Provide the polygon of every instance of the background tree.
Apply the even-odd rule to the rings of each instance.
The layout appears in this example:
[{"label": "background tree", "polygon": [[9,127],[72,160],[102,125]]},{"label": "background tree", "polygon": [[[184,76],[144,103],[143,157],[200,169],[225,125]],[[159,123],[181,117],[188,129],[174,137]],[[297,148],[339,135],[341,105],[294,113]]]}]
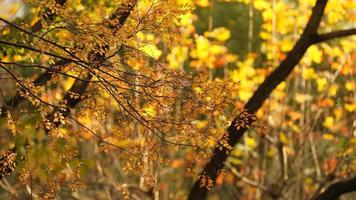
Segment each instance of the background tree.
[{"label": "background tree", "polygon": [[[248,101],[244,107],[245,111],[237,115],[227,130],[227,132],[219,142],[227,145],[225,145],[216,147],[210,160],[206,165],[195,184],[190,194],[189,199],[201,199],[205,198],[207,193],[215,183],[218,176],[221,172],[224,166],[224,163],[235,145],[242,138],[243,134],[249,127],[254,120],[254,117],[250,117],[259,109],[271,93],[281,82],[285,80],[299,62],[304,54],[311,45],[340,37],[351,35],[356,33],[355,29],[344,30],[322,34],[318,34],[317,32],[327,1],[320,0],[316,2],[308,22],[302,34],[294,46],[281,63],[261,84],[256,91]],[[287,158],[283,155],[283,142],[287,143],[284,133],[280,133],[281,141],[277,141],[277,145],[281,148],[281,156],[280,160],[282,167],[281,179],[279,181],[272,184],[272,188],[266,188],[267,192],[272,198],[280,197],[285,184],[285,180],[288,175],[287,169],[284,167]],[[311,144],[313,153],[316,170],[320,177],[320,171],[314,144]],[[318,60],[321,55],[319,52],[319,55],[314,55],[315,62],[321,62]],[[260,2],[255,4],[262,7],[269,6]],[[310,77],[314,70],[310,70],[306,78]],[[277,7],[276,2],[273,2],[272,8]],[[272,27],[275,20],[272,15]],[[326,127],[328,122],[323,122]],[[311,143],[313,139],[311,135],[310,141]],[[274,36],[272,30],[272,41]],[[332,199],[337,199],[337,195]],[[352,188],[356,189],[353,185]]]}]

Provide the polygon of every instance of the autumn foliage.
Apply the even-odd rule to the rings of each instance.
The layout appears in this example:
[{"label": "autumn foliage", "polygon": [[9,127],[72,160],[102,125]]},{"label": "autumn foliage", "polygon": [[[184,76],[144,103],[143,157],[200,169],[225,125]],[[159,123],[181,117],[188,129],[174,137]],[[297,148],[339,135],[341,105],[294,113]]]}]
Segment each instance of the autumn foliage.
[{"label": "autumn foliage", "polygon": [[116,1],[46,0],[0,1],[0,199],[226,199],[338,199],[354,199],[356,188],[356,101],[356,55],[355,2],[351,0],[301,0],[293,1],[271,0],[122,0]]}]

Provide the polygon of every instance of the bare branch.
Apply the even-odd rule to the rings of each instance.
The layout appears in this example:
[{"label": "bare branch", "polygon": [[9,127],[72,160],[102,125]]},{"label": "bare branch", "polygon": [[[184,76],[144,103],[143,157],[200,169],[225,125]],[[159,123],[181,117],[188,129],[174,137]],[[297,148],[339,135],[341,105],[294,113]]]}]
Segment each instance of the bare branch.
[{"label": "bare branch", "polygon": [[69,47],[62,46],[50,40],[37,35],[26,30],[11,22],[1,17],[0,16],[0,21],[2,21],[18,30],[31,36],[35,38],[37,38],[41,40],[58,48],[64,51],[73,57],[79,60],[81,60],[77,57],[72,53],[67,50],[68,48]]},{"label": "bare branch", "polygon": [[325,42],[325,41],[334,39],[348,36],[355,35],[356,35],[356,28],[352,28],[354,29],[350,29],[337,31],[321,34],[318,34],[314,40],[314,44],[315,43]]},{"label": "bare branch", "polygon": [[15,47],[22,48],[35,52],[42,54],[44,54],[53,57],[65,60],[68,60],[74,62],[78,62],[78,61],[70,59],[60,55],[55,54],[51,52],[45,51],[29,46],[26,45],[21,43],[17,43],[1,40],[0,39],[0,44],[2,44]]}]

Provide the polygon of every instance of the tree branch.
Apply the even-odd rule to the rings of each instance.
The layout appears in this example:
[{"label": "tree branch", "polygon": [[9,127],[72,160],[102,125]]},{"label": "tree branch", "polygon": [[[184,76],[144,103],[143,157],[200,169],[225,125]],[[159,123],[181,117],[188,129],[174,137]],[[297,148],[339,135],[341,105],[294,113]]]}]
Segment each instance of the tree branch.
[{"label": "tree branch", "polygon": [[[56,109],[47,117],[47,121],[49,121],[52,125],[53,123],[52,127],[57,127],[61,124],[60,121],[54,120],[56,114],[64,117],[64,118],[68,116],[71,110],[83,99],[82,96],[85,92],[88,87],[93,74],[90,71],[86,73],[84,80],[87,81],[76,80],[70,89],[65,95],[62,101],[66,108],[62,109]],[[116,31],[121,28],[129,16],[132,10],[137,4],[138,0],[134,0],[127,2],[127,4],[121,4],[117,9],[113,15],[120,18],[116,22],[112,27],[113,31]],[[14,172],[16,168],[15,162],[16,156],[14,156],[17,147],[13,147],[10,151],[0,158],[0,180],[5,176]],[[105,57],[105,55],[92,52],[88,54],[88,58],[93,58],[93,63],[100,63]],[[44,78],[48,78],[46,75]],[[121,14],[120,16],[117,14]]]},{"label": "tree branch", "polygon": [[329,40],[344,37],[354,35],[356,35],[356,28],[352,28],[352,29],[343,30],[331,32],[322,34],[318,34],[314,40],[314,44],[317,43],[323,42]]},{"label": "tree branch", "polygon": [[314,200],[337,200],[341,195],[352,192],[356,191],[356,176],[352,178],[351,179],[339,181],[332,184],[323,192],[317,196]]},{"label": "tree branch", "polygon": [[[52,74],[64,67],[71,62],[67,60],[59,60],[54,64],[47,70],[38,77],[32,82],[34,86],[41,86],[48,82],[52,77]],[[25,97],[21,96],[20,92],[17,92],[12,98],[6,101],[4,106],[1,107],[1,110],[0,117],[3,117],[7,115],[7,111],[9,111],[16,108],[19,104],[25,100]]]},{"label": "tree branch", "polygon": [[[116,23],[107,23],[107,26],[113,29],[117,30],[121,28],[128,17],[131,11],[137,3],[137,0],[133,0],[125,4],[121,4],[112,15],[109,19],[117,19]],[[17,92],[14,97],[8,100],[5,104],[1,109],[0,117],[6,116],[8,110],[16,108],[19,104],[25,100],[25,98],[21,96],[19,92]],[[36,86],[42,86],[52,78],[53,70],[48,70],[42,74],[36,79],[32,82]],[[59,69],[64,67],[75,60],[64,59],[57,61],[51,68],[56,69],[54,68],[59,68]],[[42,53],[44,53],[32,47],[29,47],[21,44],[14,43],[10,43],[6,41],[0,41],[0,43],[3,42],[4,44],[13,45]],[[64,6],[67,0],[55,0],[59,5]],[[38,31],[39,25],[41,24],[40,22],[38,26],[34,25],[35,29],[34,31]],[[101,55],[96,55],[99,56]]]},{"label": "tree branch", "polygon": [[21,43],[16,43],[3,40],[0,40],[0,44],[2,44],[15,47],[22,48],[35,52],[46,55],[57,58],[65,60],[67,60],[78,63],[81,61],[70,59],[72,58],[67,58],[61,55],[56,54],[48,51],[46,51],[29,46],[26,45]]},{"label": "tree branch", "polygon": [[54,123],[55,127],[57,127],[61,124],[60,121],[55,121],[54,118],[56,117],[54,117],[56,113],[60,115],[65,118],[70,114],[71,109],[75,108],[78,103],[84,98],[83,96],[87,89],[89,85],[90,81],[93,76],[92,74],[88,73],[84,79],[86,81],[76,80],[69,90],[65,95],[62,101],[65,107],[61,106],[60,107],[62,108],[57,109],[56,108],[48,118],[47,116],[47,120]]},{"label": "tree branch", "polygon": [[[66,65],[70,63],[70,61],[68,60],[59,60],[54,64],[47,70],[36,79],[33,82],[34,86],[41,86],[45,84],[46,82],[50,80],[53,72],[52,67],[54,70],[57,66],[61,68]],[[1,110],[0,117],[3,117],[7,115],[7,110],[12,109],[16,108],[19,104],[25,100],[23,96],[22,97],[18,91],[12,98],[5,102],[5,105],[1,107]],[[26,31],[18,26],[2,18],[0,20],[15,28],[30,35],[35,36],[37,36],[33,33],[40,31],[42,28],[42,24],[40,19],[35,22],[31,27],[32,32]],[[52,13],[48,13],[50,14],[44,15],[44,20],[50,19],[56,16]],[[56,3],[60,5],[60,6],[64,6],[67,0],[56,0]]]},{"label": "tree branch", "polygon": [[[316,34],[328,0],[318,0],[313,8],[311,16],[300,38],[296,43],[292,50],[288,53],[287,57],[280,64],[264,81],[255,92],[244,107],[248,113],[253,114],[258,110],[276,87],[284,80],[285,80],[299,62],[307,50],[313,43],[313,38]],[[200,186],[203,179],[208,177],[215,183],[217,177],[221,171],[225,164],[224,163],[229,155],[231,149],[226,147],[220,148],[216,147],[210,160],[206,165],[190,192],[188,199],[190,200],[201,199],[206,199],[209,189],[209,188]],[[227,130],[228,138],[228,143],[231,147],[235,146],[242,137],[244,133],[248,128],[246,127],[242,127],[238,129],[233,125],[241,119],[240,117],[236,117],[228,128]],[[224,141],[224,138],[220,139]]]}]

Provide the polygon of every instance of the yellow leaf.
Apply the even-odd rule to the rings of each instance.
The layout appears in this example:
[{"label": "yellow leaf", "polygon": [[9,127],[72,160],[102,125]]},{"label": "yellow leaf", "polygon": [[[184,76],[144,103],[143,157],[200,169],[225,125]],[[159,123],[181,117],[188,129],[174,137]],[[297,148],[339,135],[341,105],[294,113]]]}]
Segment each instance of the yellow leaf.
[{"label": "yellow leaf", "polygon": [[2,35],[4,35],[4,36],[10,33],[10,28],[8,27],[4,27],[2,31]]},{"label": "yellow leaf", "polygon": [[348,112],[354,112],[356,109],[356,104],[351,104],[353,103],[349,104],[345,104],[344,107]]},{"label": "yellow leaf", "polygon": [[193,90],[194,90],[196,94],[202,94],[203,92],[203,90],[199,87],[194,87]]},{"label": "yellow leaf", "polygon": [[304,102],[312,100],[312,96],[308,94],[297,93],[296,92],[295,97],[296,102],[300,103],[304,103]]},{"label": "yellow leaf", "polygon": [[335,110],[333,112],[335,116],[336,120],[342,119],[341,118],[343,114],[343,109],[339,107],[335,108]]},{"label": "yellow leaf", "polygon": [[280,132],[279,137],[280,141],[284,144],[288,144],[289,142],[288,137],[282,132]]},{"label": "yellow leaf", "polygon": [[278,150],[275,146],[271,146],[271,147],[267,152],[267,156],[270,157],[271,157],[275,156],[278,151]]},{"label": "yellow leaf", "polygon": [[212,98],[210,96],[206,96],[204,99],[205,101],[210,102]]},{"label": "yellow leaf", "polygon": [[323,133],[323,139],[326,140],[330,140],[328,141],[333,140],[334,140],[335,137],[333,137],[335,136],[329,133],[325,133],[324,135]]},{"label": "yellow leaf", "polygon": [[321,63],[323,54],[321,50],[319,50],[317,46],[314,45],[310,47],[307,52],[309,56],[310,56],[312,61],[319,64]]},{"label": "yellow leaf", "polygon": [[262,118],[264,115],[263,109],[259,109],[256,114],[257,119],[258,118]]},{"label": "yellow leaf", "polygon": [[327,79],[325,78],[318,78],[317,80],[316,78],[317,86],[317,90],[318,92],[322,92],[325,88],[327,84]]},{"label": "yellow leaf", "polygon": [[223,27],[218,27],[220,28],[216,28],[211,32],[206,32],[204,35],[207,37],[215,38],[217,40],[223,42],[229,39],[231,35],[230,30],[227,29]]},{"label": "yellow leaf", "polygon": [[255,0],[253,1],[253,5],[257,10],[261,10],[266,9],[270,7],[268,2],[264,0]]},{"label": "yellow leaf", "polygon": [[335,84],[334,84],[330,86],[328,90],[328,94],[331,96],[335,96],[336,95],[338,90],[338,86]]},{"label": "yellow leaf", "polygon": [[232,70],[234,71],[230,71],[230,75],[233,81],[235,82],[239,82],[240,80],[239,74],[237,70]]},{"label": "yellow leaf", "polygon": [[343,18],[342,14],[338,13],[340,12],[331,11],[329,13],[328,11],[327,19],[330,24],[334,24],[341,20]]},{"label": "yellow leaf", "polygon": [[207,145],[208,147],[212,147],[211,148],[216,146],[216,141],[212,139],[209,139]]},{"label": "yellow leaf", "polygon": [[349,91],[354,91],[352,90],[356,87],[355,86],[354,82],[350,81],[346,81],[345,86],[345,88]]},{"label": "yellow leaf", "polygon": [[234,165],[239,165],[243,163],[243,161],[235,157],[229,157],[228,161]]},{"label": "yellow leaf", "polygon": [[77,12],[85,10],[85,6],[81,5],[83,4],[79,4],[74,7]]},{"label": "yellow leaf", "polygon": [[157,113],[156,108],[156,107],[152,105],[147,105],[149,106],[145,106],[142,110],[143,110],[142,116],[147,117],[155,117]]},{"label": "yellow leaf", "polygon": [[174,47],[171,51],[167,56],[167,59],[169,63],[169,67],[175,69],[181,68],[185,60],[187,59],[188,49],[187,47],[183,47],[177,46],[179,47]]},{"label": "yellow leaf", "polygon": [[314,68],[307,68],[303,70],[302,73],[302,77],[307,80],[311,79],[316,78],[316,74]]},{"label": "yellow leaf", "polygon": [[279,90],[283,91],[286,87],[287,86],[285,81],[282,82],[278,85],[276,89]]},{"label": "yellow leaf", "polygon": [[147,42],[152,42],[155,38],[153,34],[145,33],[141,31],[137,33],[136,36],[139,40]]},{"label": "yellow leaf", "polygon": [[313,184],[313,182],[314,182],[312,178],[308,177],[303,181],[307,184]]},{"label": "yellow leaf", "polygon": [[245,139],[245,144],[250,147],[253,148],[255,148],[257,145],[255,139],[251,137],[246,136]]},{"label": "yellow leaf", "polygon": [[266,9],[266,10],[262,12],[262,16],[265,21],[273,20],[272,19],[274,14],[272,9]]},{"label": "yellow leaf", "polygon": [[267,32],[261,31],[260,34],[261,39],[267,40],[268,39],[271,37],[271,34]]},{"label": "yellow leaf", "polygon": [[[232,155],[236,157],[241,157],[245,155],[243,154],[245,154],[243,150],[239,148],[234,149],[231,153],[231,155]],[[240,145],[239,147],[241,147]]]},{"label": "yellow leaf", "polygon": [[58,33],[57,31],[55,35],[62,40],[69,40],[70,38],[70,32],[64,29],[62,31],[61,29]]},{"label": "yellow leaf", "polygon": [[158,49],[155,45],[151,44],[147,44],[140,48],[141,52],[142,51],[149,56],[155,59],[157,59],[161,56],[162,52],[162,51]]},{"label": "yellow leaf", "polygon": [[330,129],[331,128],[334,126],[334,118],[330,116],[329,116],[325,118],[323,124],[323,126]]},{"label": "yellow leaf", "polygon": [[39,19],[39,17],[38,16],[34,16],[31,21],[30,24],[30,26],[32,26],[37,23],[37,22]]},{"label": "yellow leaf", "polygon": [[63,137],[62,138],[66,135],[68,135],[68,129],[66,128],[61,128],[63,127],[59,128],[59,137]]},{"label": "yellow leaf", "polygon": [[193,14],[191,13],[187,13],[182,15],[179,17],[179,25],[182,26],[187,26],[192,24],[193,22]]},{"label": "yellow leaf", "polygon": [[288,124],[294,132],[299,133],[300,133],[300,128],[291,121],[288,123]]},{"label": "yellow leaf", "polygon": [[13,60],[15,61],[19,61],[23,60],[22,56],[20,55],[14,55]]},{"label": "yellow leaf", "polygon": [[250,97],[252,96],[252,92],[249,90],[242,90],[238,93],[239,95],[239,97],[242,101],[247,102]]},{"label": "yellow leaf", "polygon": [[210,52],[215,55],[222,54],[226,53],[227,49],[226,47],[219,45],[212,45],[210,48]]},{"label": "yellow leaf", "polygon": [[291,50],[293,48],[294,44],[291,40],[287,40],[283,42],[282,42],[281,46],[281,50],[285,52]]},{"label": "yellow leaf", "polygon": [[207,126],[208,125],[208,121],[204,120],[195,120],[191,122],[191,123],[197,127],[199,129],[201,129]]},{"label": "yellow leaf", "polygon": [[[74,83],[75,81],[75,79],[70,77],[65,81],[64,82],[64,88],[65,90],[69,90]],[[67,74],[74,75],[74,73],[68,72],[67,73]]]},{"label": "yellow leaf", "polygon": [[196,58],[202,60],[206,60],[209,56],[209,52],[210,44],[209,40],[208,40],[202,36],[200,36],[195,39],[196,47],[196,48],[191,51],[190,55],[194,58]]},{"label": "yellow leaf", "polygon": [[130,144],[131,142],[132,144],[132,140],[127,138],[123,139],[120,139],[114,136],[110,136],[106,138],[105,137],[105,142],[107,142],[111,144],[115,145],[122,148],[127,148]]},{"label": "yellow leaf", "polygon": [[210,6],[209,0],[195,0],[194,3],[199,6],[205,8]]}]

